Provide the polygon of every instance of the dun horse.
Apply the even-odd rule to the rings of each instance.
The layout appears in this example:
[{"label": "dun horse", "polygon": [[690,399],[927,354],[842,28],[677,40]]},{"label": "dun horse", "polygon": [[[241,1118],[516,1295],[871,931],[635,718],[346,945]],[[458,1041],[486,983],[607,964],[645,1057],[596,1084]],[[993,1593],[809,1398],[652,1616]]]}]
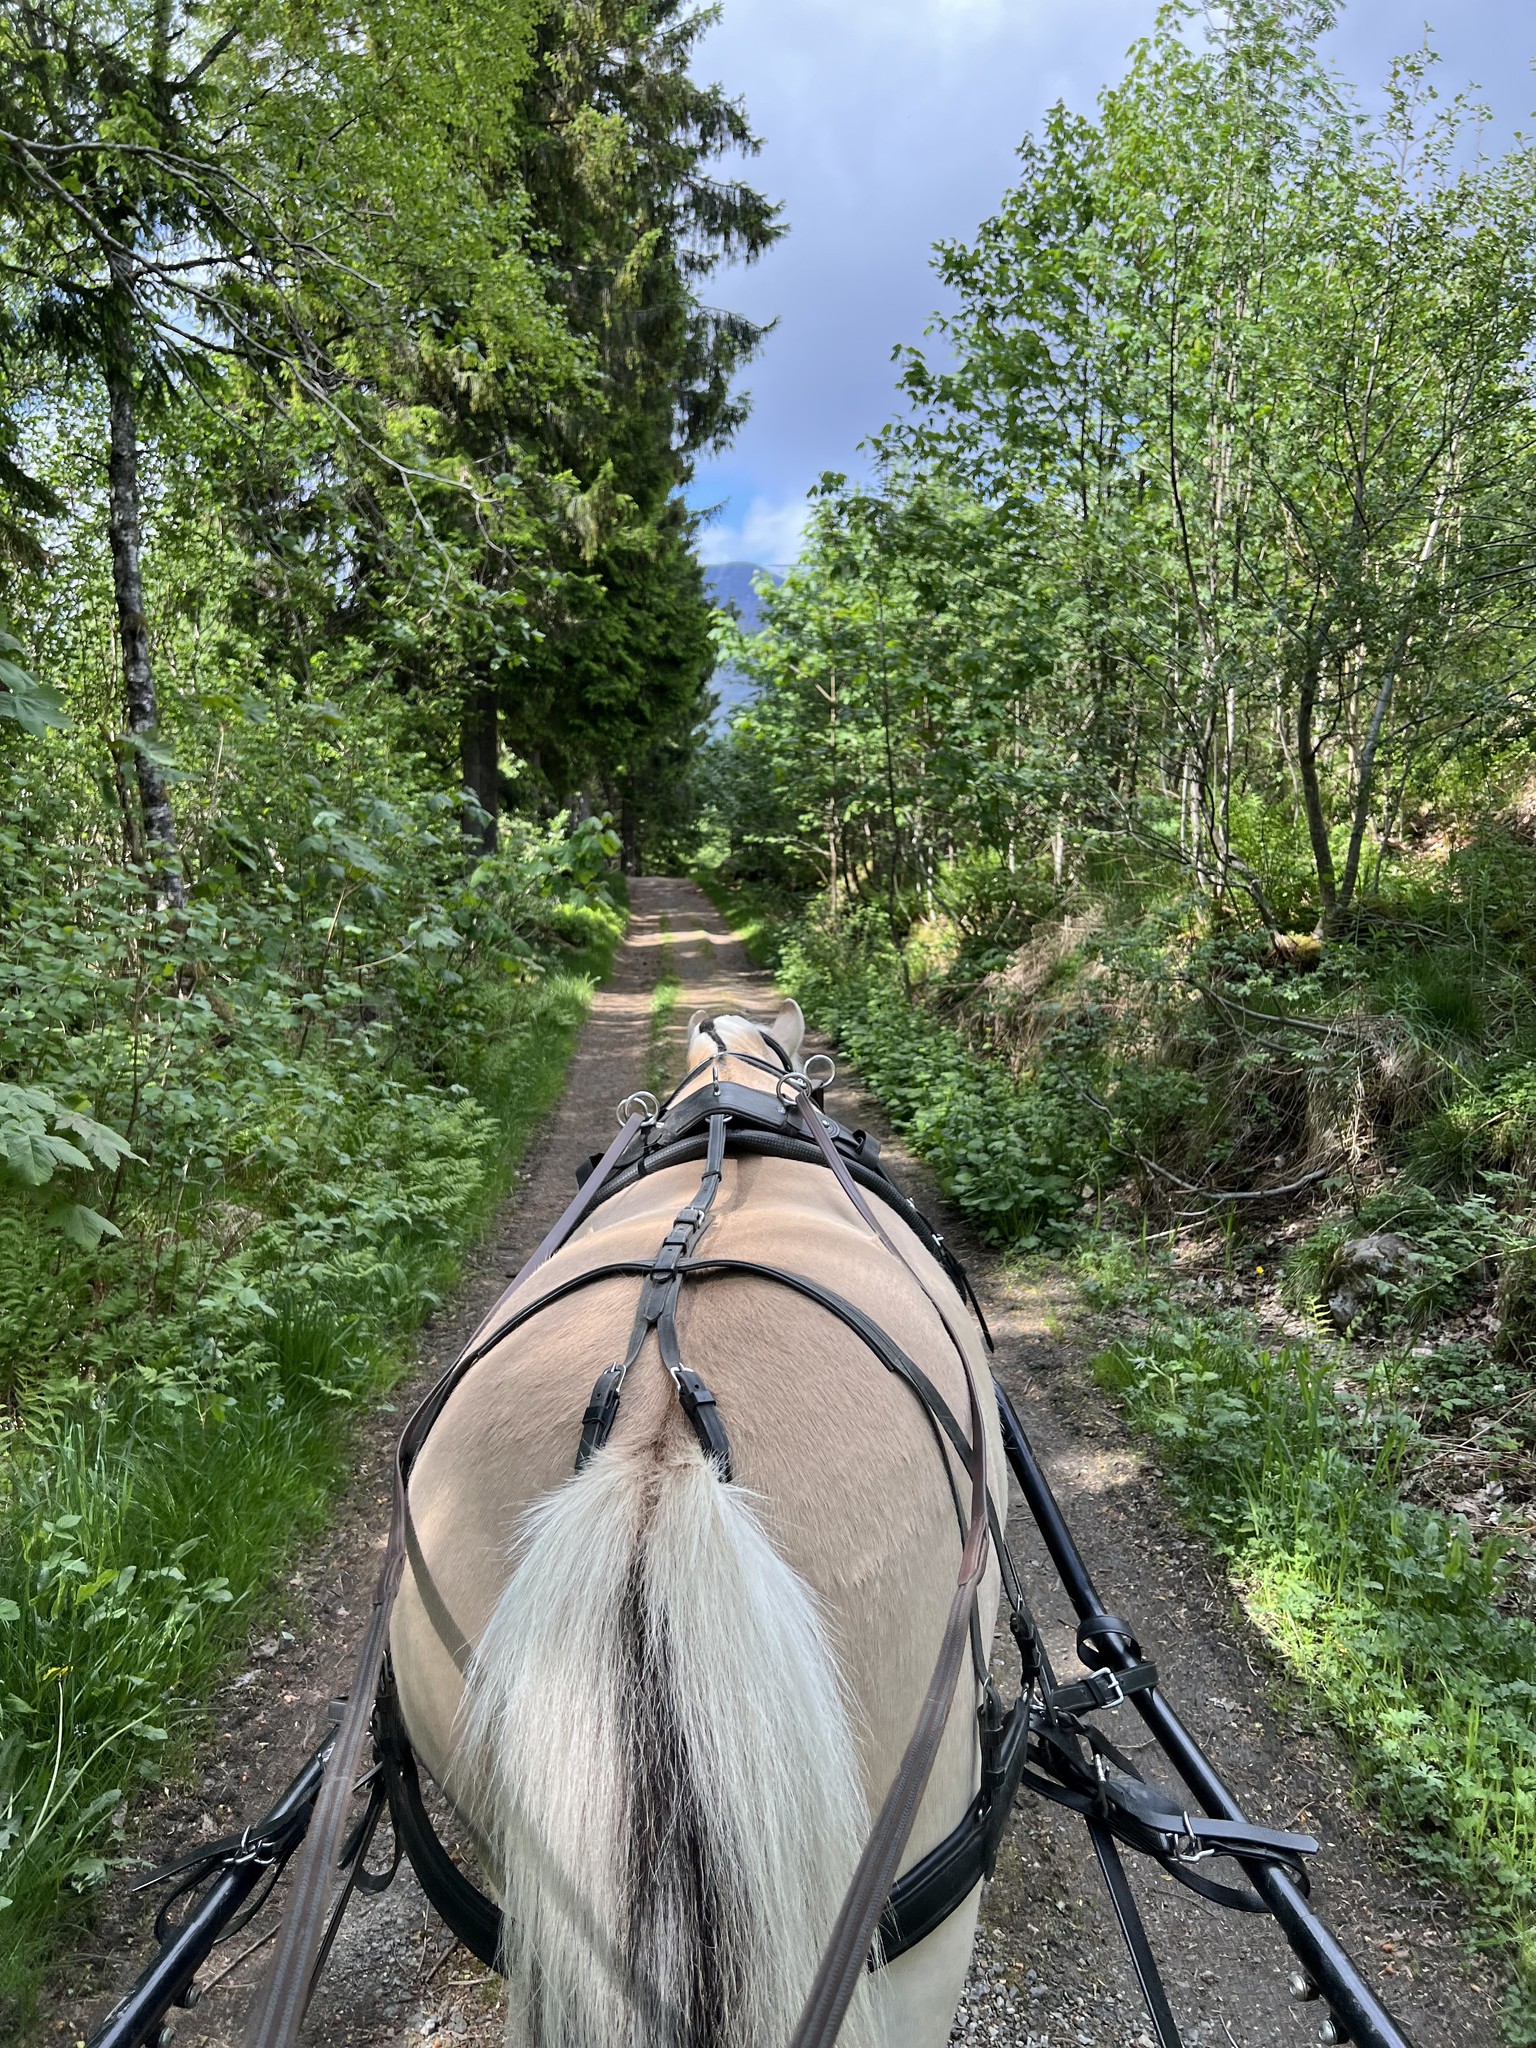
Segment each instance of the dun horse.
[{"label": "dun horse", "polygon": [[[730,1438],[730,1477],[702,1449],[651,1336],[626,1374],[612,1434],[579,1472],[572,1460],[594,1378],[630,1348],[638,1281],[608,1276],[529,1320],[463,1378],[433,1429],[410,1481],[413,1539],[390,1642],[410,1739],[472,1834],[504,1908],[509,2040],[520,2048],[785,2048],[866,1837],[916,1720],[955,1587],[958,1539],[951,1481],[922,1408],[847,1326],[810,1298],[734,1273],[683,1293],[677,1323],[684,1359],[709,1385]],[[935,1298],[877,1242],[824,1167],[791,1158],[728,1157],[700,1247],[706,1254],[774,1263],[830,1287],[881,1326],[964,1417],[965,1374],[934,1299],[955,1299],[950,1278],[893,1212],[885,1223]],[[978,1893],[888,1968],[869,1972],[840,2037],[851,2048],[934,2048],[947,2037],[973,1943]],[[649,1258],[700,1185],[696,1163],[660,1168],[609,1198],[522,1291],[531,1297],[582,1271]],[[978,1680],[966,1666],[906,1852],[908,1868],[955,1827],[978,1788]],[[805,1021],[790,1003],[766,1033],[741,1017],[695,1018],[688,1056],[727,1082],[772,1091],[771,1051],[797,1061]],[[995,1564],[983,1581],[979,1628],[989,1642],[999,1596]],[[1002,1485],[996,1414],[987,1400],[988,1470]],[[980,1340],[957,1314],[978,1384],[988,1384]]]}]

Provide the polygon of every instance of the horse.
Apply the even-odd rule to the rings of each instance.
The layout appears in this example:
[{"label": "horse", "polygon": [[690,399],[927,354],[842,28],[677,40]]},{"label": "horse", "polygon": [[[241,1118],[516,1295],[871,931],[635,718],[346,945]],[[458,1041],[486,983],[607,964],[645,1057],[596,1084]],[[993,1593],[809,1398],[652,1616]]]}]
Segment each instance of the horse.
[{"label": "horse", "polygon": [[[462,1824],[502,1905],[509,2048],[787,2048],[871,1823],[893,1781],[922,1702],[957,1577],[954,1475],[919,1404],[845,1323],[802,1294],[735,1272],[683,1291],[677,1321],[684,1358],[707,1381],[730,1436],[729,1470],[705,1452],[650,1339],[627,1373],[612,1434],[579,1471],[571,1467],[594,1377],[625,1354],[637,1311],[634,1273],[604,1276],[533,1316],[476,1364],[451,1394],[411,1472],[411,1552],[390,1626],[390,1657],[408,1739]],[[976,1385],[989,1384],[979,1333],[961,1312],[948,1274],[895,1210],[881,1210],[912,1271],[875,1238],[824,1165],[746,1153],[727,1157],[701,1248],[805,1274],[863,1310],[928,1376],[957,1416],[968,1414],[965,1355]],[[974,1944],[980,1885],[930,1935],[863,1980],[838,2037],[846,2048],[933,2048],[947,2040]],[[700,1184],[697,1164],[662,1166],[608,1197],[499,1312],[616,1262],[648,1261]],[[980,1683],[974,1664],[963,1668],[901,1867],[908,1869],[954,1829],[978,1790]],[[769,1091],[800,1056],[806,1022],[788,1002],[767,1027],[735,1014],[690,1020],[687,1064],[722,1082]],[[1006,1513],[997,1414],[982,1402],[994,1516]],[[979,1642],[990,1647],[1000,1594],[994,1559],[977,1600]]]}]

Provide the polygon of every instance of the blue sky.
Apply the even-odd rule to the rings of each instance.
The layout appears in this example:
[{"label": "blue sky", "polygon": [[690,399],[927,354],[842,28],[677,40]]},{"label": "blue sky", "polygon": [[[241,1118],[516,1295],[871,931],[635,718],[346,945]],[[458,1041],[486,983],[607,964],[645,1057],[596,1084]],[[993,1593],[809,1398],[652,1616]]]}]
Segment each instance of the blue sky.
[{"label": "blue sky", "polygon": [[[726,455],[705,462],[689,495],[696,506],[724,505],[700,538],[705,560],[781,564],[793,557],[806,491],[824,469],[857,470],[859,442],[894,412],[892,347],[919,339],[940,294],[928,260],[935,240],[968,236],[1011,182],[1017,142],[1056,99],[1087,110],[1104,84],[1119,74],[1126,47],[1153,24],[1156,0],[724,0],[723,18],[702,46],[696,70],[744,99],[765,148],[748,170],[755,183],[784,204],[791,232],[760,264],[713,281],[711,298],[779,325],[742,380],[755,397],[752,417]],[[1338,69],[1363,87],[1377,86],[1395,53],[1417,46],[1432,27],[1444,92],[1476,81],[1495,118],[1489,142],[1503,145],[1536,106],[1536,8],[1524,0],[1435,0],[1427,7],[1394,0],[1353,0],[1329,42]]]}]

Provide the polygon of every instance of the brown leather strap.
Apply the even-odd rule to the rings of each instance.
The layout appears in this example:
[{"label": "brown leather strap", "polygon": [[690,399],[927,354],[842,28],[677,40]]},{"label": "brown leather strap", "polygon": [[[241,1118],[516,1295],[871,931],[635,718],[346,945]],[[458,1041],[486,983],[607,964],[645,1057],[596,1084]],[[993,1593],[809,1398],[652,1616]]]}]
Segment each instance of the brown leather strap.
[{"label": "brown leather strap", "polygon": [[848,1200],[879,1241],[910,1272],[938,1314],[960,1360],[966,1384],[971,1434],[971,1510],[958,1577],[936,1663],[912,1736],[855,1871],[791,2043],[791,2048],[833,2048],[849,2003],[865,1969],[869,1951],[937,1757],[953,1699],[990,1547],[989,1507],[985,1427],[971,1361],[947,1309],[910,1256],[884,1229],[849,1173],[807,1090],[800,1096],[804,1122]]},{"label": "brown leather strap", "polygon": [[[245,2048],[292,2048],[302,2024],[326,1922],[326,1908],[349,1805],[369,1727],[388,1635],[389,1619],[402,1575],[409,1515],[407,1486],[410,1468],[447,1394],[476,1350],[474,1339],[413,1413],[397,1445],[390,1529],[370,1620],[305,1841],[295,1861],[296,1871],[266,1983],[248,2022]],[[598,1199],[603,1185],[645,1122],[638,1113],[627,1120],[586,1183],[507,1288],[480,1329],[493,1320],[516,1289],[574,1233]]]},{"label": "brown leather strap", "polygon": [[963,1662],[970,1619],[987,1562],[989,1539],[984,1426],[971,1373],[967,1373],[973,1454],[971,1512],[957,1580],[935,1666],[907,1749],[858,1863],[791,2042],[791,2048],[832,2048],[860,1979],[939,1751]]}]

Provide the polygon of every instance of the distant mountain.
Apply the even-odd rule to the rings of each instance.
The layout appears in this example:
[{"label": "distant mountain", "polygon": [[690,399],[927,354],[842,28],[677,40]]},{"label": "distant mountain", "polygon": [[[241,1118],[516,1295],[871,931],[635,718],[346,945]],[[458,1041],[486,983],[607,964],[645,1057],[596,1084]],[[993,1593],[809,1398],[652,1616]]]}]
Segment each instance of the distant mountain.
[{"label": "distant mountain", "polygon": [[782,580],[772,572],[754,564],[742,562],[713,565],[705,569],[706,587],[715,604],[722,608],[735,608],[746,631],[755,632],[760,625],[760,602],[753,580],[764,575],[774,584]]},{"label": "distant mountain", "polygon": [[[761,605],[753,580],[761,576],[775,584],[782,580],[773,572],[753,563],[738,562],[706,566],[704,584],[713,602],[722,609],[734,610],[745,632],[752,633],[761,628]],[[711,682],[719,700],[710,723],[715,732],[723,731],[734,713],[749,699],[754,685],[731,664],[723,664],[716,668]]]}]

